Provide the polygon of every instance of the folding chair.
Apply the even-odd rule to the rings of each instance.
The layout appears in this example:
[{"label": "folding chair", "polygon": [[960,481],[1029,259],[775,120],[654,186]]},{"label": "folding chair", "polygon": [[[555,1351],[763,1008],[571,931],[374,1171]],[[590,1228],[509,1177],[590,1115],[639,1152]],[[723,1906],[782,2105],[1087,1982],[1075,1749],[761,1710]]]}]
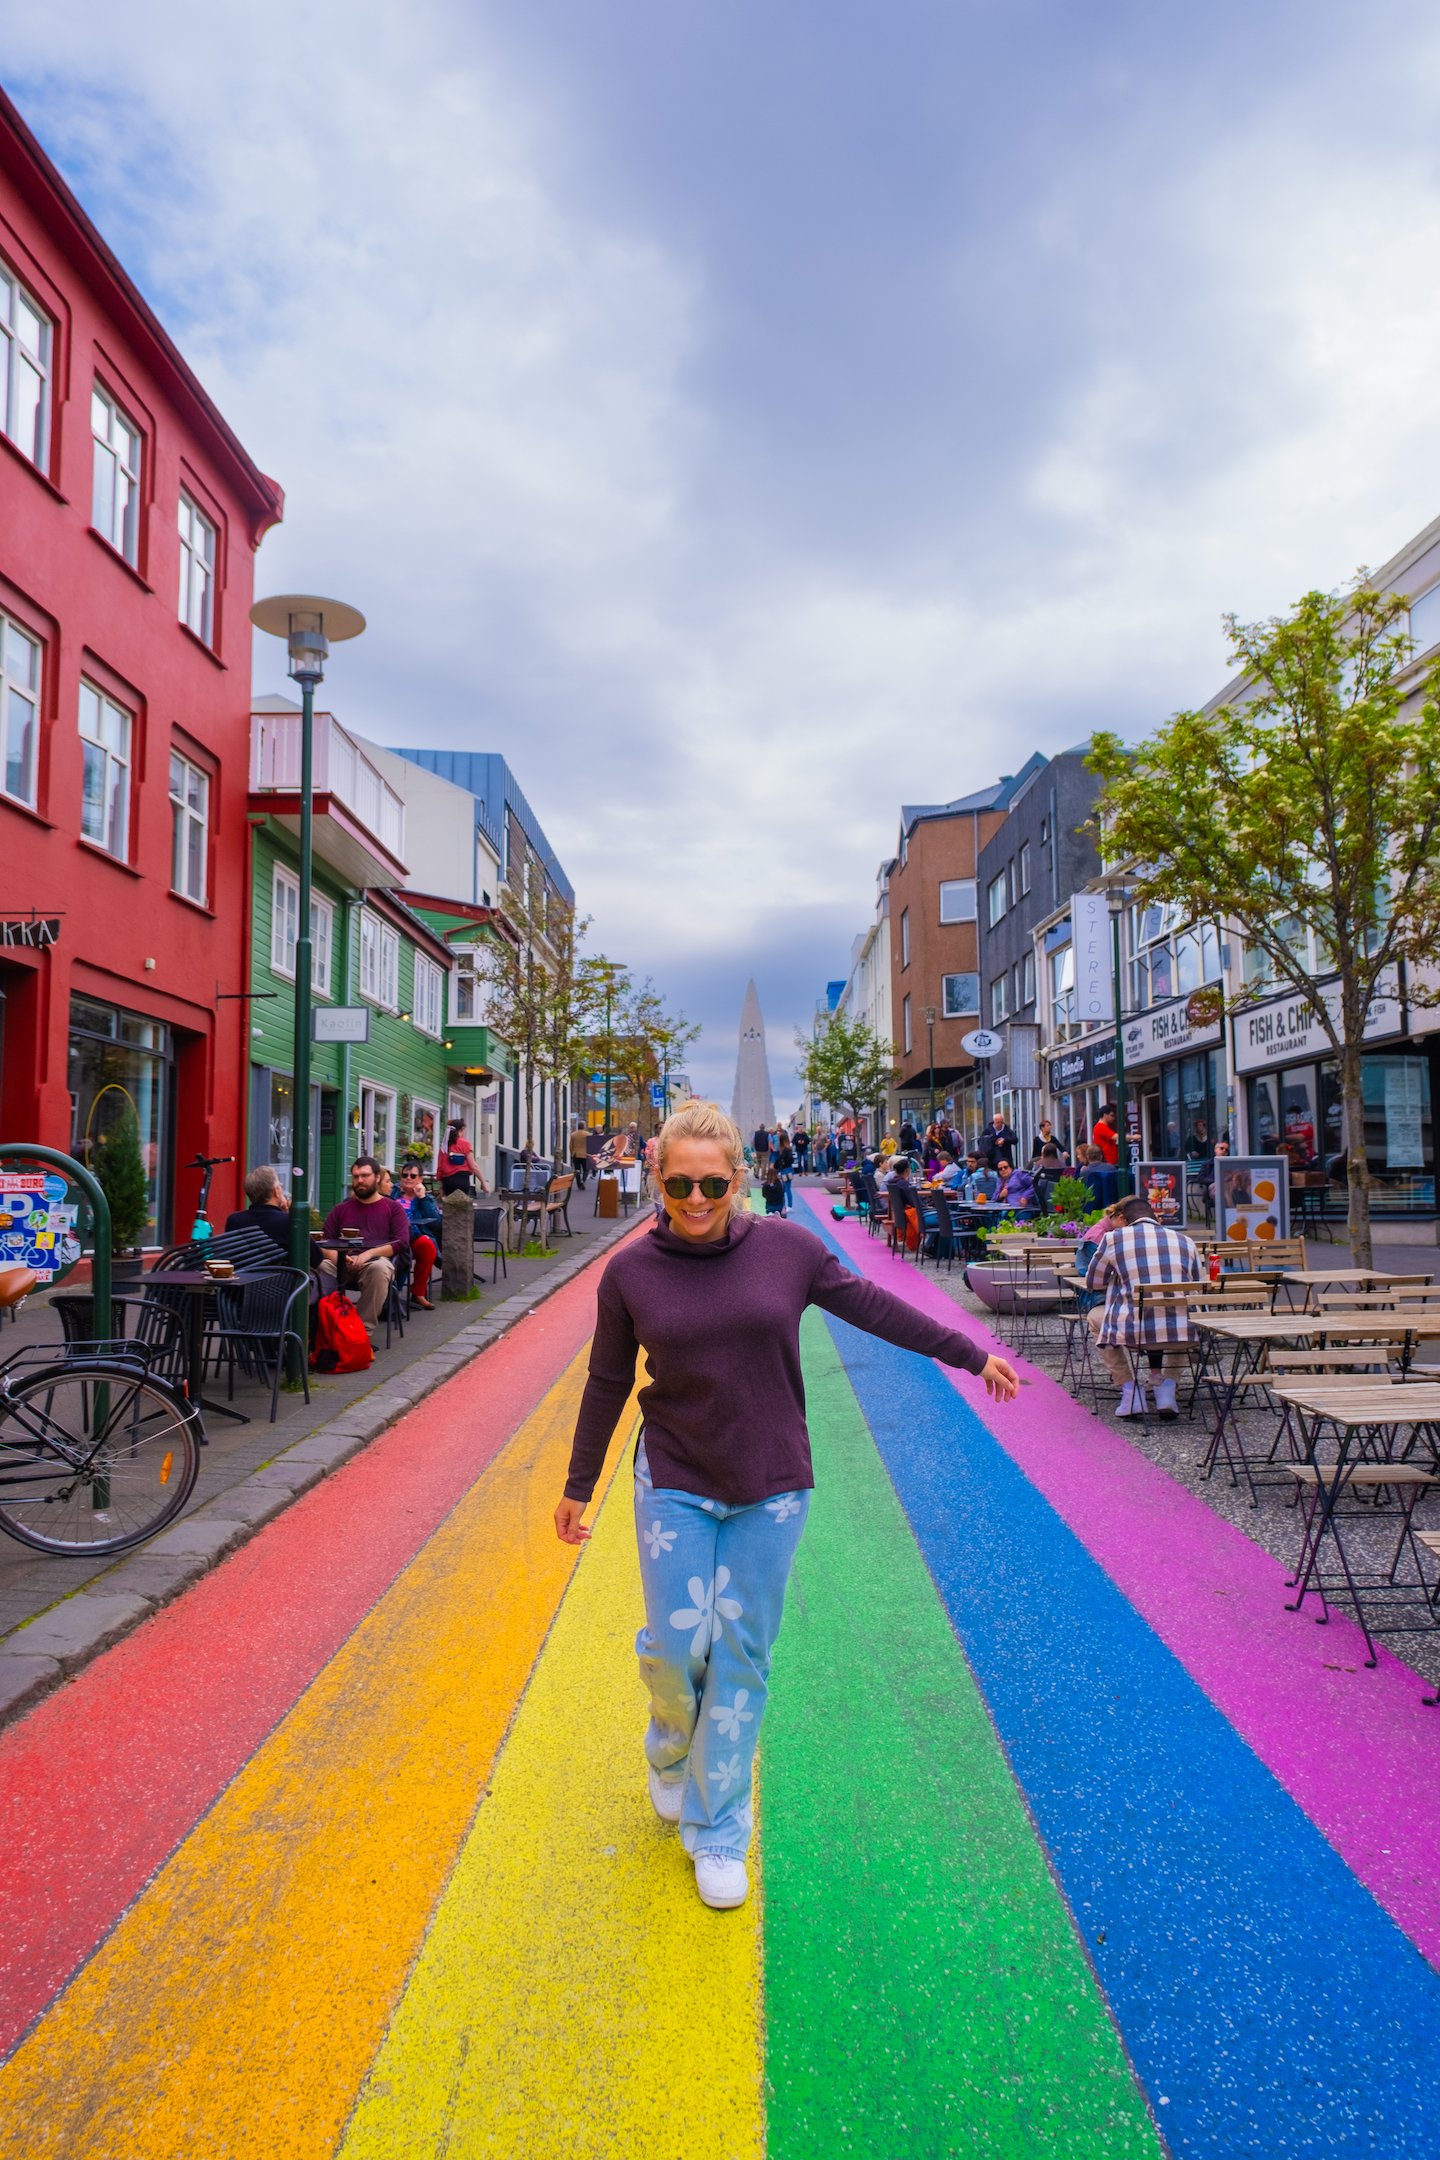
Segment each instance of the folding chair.
[{"label": "folding chair", "polygon": [[492,1257],[492,1284],[496,1279],[503,1268],[508,1280],[508,1262],[503,1241],[505,1210],[499,1203],[486,1206],[475,1206],[472,1238],[472,1251],[487,1253]]}]

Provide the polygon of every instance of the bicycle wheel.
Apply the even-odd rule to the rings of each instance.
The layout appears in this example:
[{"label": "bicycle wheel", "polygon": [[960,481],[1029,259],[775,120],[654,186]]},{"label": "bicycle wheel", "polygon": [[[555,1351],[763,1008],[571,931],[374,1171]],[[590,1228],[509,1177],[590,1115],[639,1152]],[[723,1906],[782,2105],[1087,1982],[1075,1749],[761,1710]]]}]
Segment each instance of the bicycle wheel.
[{"label": "bicycle wheel", "polygon": [[124,1552],[154,1535],[177,1515],[192,1491],[198,1474],[200,1424],[189,1401],[130,1364],[88,1361],[48,1368],[15,1380],[0,1396],[0,1529],[24,1545],[47,1553],[95,1557]]}]

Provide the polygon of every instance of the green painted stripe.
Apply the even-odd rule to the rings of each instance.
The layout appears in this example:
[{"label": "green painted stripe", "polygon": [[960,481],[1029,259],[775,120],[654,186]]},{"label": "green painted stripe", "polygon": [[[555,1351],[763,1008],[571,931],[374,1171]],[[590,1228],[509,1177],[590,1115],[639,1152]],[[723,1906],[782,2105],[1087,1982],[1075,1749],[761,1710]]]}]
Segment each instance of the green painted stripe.
[{"label": "green painted stripe", "polygon": [[812,1313],[801,1331],[818,1483],[777,1649],[763,1747],[764,1948],[770,2160],[942,2155],[1154,2157],[1160,2144],[961,1649],[943,1611],[823,1321]]}]

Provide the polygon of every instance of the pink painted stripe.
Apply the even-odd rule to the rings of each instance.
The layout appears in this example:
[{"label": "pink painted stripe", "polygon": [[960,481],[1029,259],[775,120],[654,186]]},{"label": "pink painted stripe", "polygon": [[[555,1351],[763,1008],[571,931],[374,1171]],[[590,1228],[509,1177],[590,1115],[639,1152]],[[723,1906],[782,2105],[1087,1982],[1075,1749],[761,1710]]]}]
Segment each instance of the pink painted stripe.
[{"label": "pink painted stripe", "polygon": [[966,1400],[1037,1489],[1380,1903],[1434,1965],[1440,1962],[1440,1711],[1421,1705],[1430,1684],[1383,1648],[1374,1671],[1363,1668],[1364,1645],[1358,1627],[1337,1613],[1325,1628],[1286,1610],[1285,1569],[1245,1534],[1227,1523],[954,1303],[911,1262],[902,1262],[854,1222],[834,1223],[810,1192],[802,1196],[866,1276],[1016,1362],[1028,1383],[1017,1405],[1001,1408],[965,1387]]}]

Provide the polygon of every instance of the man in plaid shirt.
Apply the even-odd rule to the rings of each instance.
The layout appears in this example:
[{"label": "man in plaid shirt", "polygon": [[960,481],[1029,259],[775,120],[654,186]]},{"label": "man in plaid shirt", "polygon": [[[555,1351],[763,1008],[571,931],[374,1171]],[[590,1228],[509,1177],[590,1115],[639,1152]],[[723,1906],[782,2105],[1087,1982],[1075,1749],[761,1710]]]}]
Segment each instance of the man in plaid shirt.
[{"label": "man in plaid shirt", "polygon": [[1194,1242],[1181,1231],[1159,1224],[1145,1199],[1133,1195],[1119,1203],[1120,1225],[1101,1241],[1086,1273],[1086,1289],[1105,1290],[1105,1304],[1089,1312],[1088,1323],[1097,1336],[1098,1357],[1121,1388],[1118,1415],[1124,1419],[1145,1414],[1145,1388],[1132,1365],[1132,1353],[1144,1349],[1151,1375],[1157,1415],[1168,1420],[1178,1416],[1176,1376],[1183,1366],[1179,1351],[1189,1340],[1188,1316],[1185,1310],[1147,1304],[1142,1317],[1138,1292],[1142,1285],[1203,1281],[1200,1257]]}]

